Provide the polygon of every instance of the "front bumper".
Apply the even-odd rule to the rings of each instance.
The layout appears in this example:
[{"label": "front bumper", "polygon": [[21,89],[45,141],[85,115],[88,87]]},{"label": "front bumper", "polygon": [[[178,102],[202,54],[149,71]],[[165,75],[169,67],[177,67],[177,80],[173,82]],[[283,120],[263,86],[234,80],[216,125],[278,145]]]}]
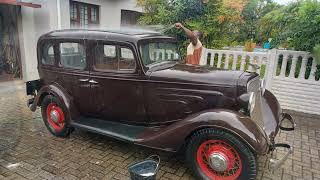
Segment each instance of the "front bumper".
[{"label": "front bumper", "polygon": [[[286,149],[286,152],[284,156],[278,159],[271,158],[269,161],[268,167],[271,171],[279,168],[288,158],[291,153],[292,155],[293,149],[289,144],[281,143],[276,143],[278,144],[273,144],[270,150],[273,151],[279,148],[283,148]],[[290,114],[286,113],[282,113],[282,118],[280,122],[279,123],[279,129],[283,131],[292,131],[295,129],[296,125],[295,121],[294,120]],[[284,123],[287,121],[289,124],[289,126],[284,126]]]}]

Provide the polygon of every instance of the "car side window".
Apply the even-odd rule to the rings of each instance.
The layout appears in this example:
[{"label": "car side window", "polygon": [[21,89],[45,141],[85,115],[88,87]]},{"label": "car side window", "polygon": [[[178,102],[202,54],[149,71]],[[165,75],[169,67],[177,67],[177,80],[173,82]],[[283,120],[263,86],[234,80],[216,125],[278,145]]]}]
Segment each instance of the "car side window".
[{"label": "car side window", "polygon": [[117,56],[116,47],[115,45],[98,45],[96,48],[96,55],[95,68],[99,70],[118,70],[118,60]]},{"label": "car side window", "polygon": [[75,43],[68,42],[64,43],[60,43],[59,47],[60,49],[60,66],[68,68],[77,69],[84,69],[86,66],[86,56],[85,49],[83,45],[79,43]]},{"label": "car side window", "polygon": [[45,44],[42,52],[42,56],[41,60],[42,64],[47,65],[54,65],[55,60],[54,55],[54,46],[51,44],[46,44],[46,46]]},{"label": "car side window", "polygon": [[96,55],[95,64],[94,66],[96,70],[101,71],[114,71],[125,72],[129,71],[131,72],[135,70],[136,64],[136,63],[133,52],[130,48],[124,47],[120,47],[116,45],[112,45],[100,44],[96,46]]},{"label": "car side window", "polygon": [[135,65],[135,60],[134,55],[131,49],[125,47],[121,47],[120,50],[119,66],[119,70],[134,70],[136,66]]}]

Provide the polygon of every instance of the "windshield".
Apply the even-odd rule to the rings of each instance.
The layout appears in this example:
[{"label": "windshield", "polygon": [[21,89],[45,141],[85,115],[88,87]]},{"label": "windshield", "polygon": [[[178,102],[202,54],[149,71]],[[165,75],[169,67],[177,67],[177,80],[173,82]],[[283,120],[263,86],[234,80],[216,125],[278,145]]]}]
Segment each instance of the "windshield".
[{"label": "windshield", "polygon": [[170,42],[149,42],[151,43],[146,43],[141,46],[140,45],[140,50],[142,57],[143,64],[146,66],[150,66],[154,64],[156,64],[167,61],[173,61],[175,62],[180,61],[180,57],[178,52],[178,48],[177,44]]}]

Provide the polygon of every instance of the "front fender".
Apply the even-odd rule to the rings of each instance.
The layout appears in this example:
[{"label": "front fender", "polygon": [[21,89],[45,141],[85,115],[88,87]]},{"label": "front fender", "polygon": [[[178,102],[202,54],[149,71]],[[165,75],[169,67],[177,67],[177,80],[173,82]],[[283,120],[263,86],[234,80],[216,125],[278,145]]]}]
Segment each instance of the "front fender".
[{"label": "front fender", "polygon": [[249,117],[241,115],[241,114],[235,111],[223,109],[211,109],[194,114],[190,116],[185,119],[172,124],[161,129],[157,131],[147,131],[141,134],[138,138],[137,144],[164,150],[171,151],[178,151],[188,137],[194,132],[201,129],[208,128],[220,128],[230,132],[241,139],[244,142],[257,154],[266,154],[268,150],[268,144],[266,140],[266,136],[260,131],[258,126]]},{"label": "front fender", "polygon": [[45,95],[50,95],[50,94],[58,98],[63,103],[66,108],[68,114],[70,115],[71,119],[73,119],[79,115],[77,114],[79,114],[74,105],[72,100],[72,96],[70,96],[64,88],[56,84],[49,84],[51,85],[46,85],[42,87],[41,88],[38,92],[34,100],[32,105],[30,106],[30,110],[34,112],[36,110],[37,106],[40,106],[43,99]]}]

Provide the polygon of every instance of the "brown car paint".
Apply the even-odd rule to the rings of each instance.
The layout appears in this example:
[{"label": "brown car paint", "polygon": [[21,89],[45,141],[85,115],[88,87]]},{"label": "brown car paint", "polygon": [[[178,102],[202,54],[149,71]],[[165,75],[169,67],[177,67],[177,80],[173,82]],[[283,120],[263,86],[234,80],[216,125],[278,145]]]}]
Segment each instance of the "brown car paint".
[{"label": "brown car paint", "polygon": [[[42,85],[30,109],[35,111],[36,106],[40,106],[43,95],[52,94],[58,97],[65,105],[72,121],[82,116],[95,116],[105,119],[110,119],[124,123],[145,126],[146,130],[139,135],[134,143],[145,146],[170,151],[179,151],[188,136],[198,129],[214,127],[225,129],[233,133],[245,142],[258,154],[267,154],[269,145],[265,136],[273,137],[277,133],[278,129],[280,106],[274,96],[268,90],[264,97],[265,105],[271,110],[263,113],[265,124],[270,124],[265,134],[260,131],[255,122],[248,117],[238,112],[241,107],[237,101],[237,97],[246,92],[246,85],[249,80],[257,76],[257,74],[238,71],[229,71],[181,64],[177,64],[165,69],[153,71],[143,66],[139,50],[139,44],[144,41],[161,40],[174,42],[173,38],[156,34],[125,34],[100,31],[80,30],[55,31],[44,35],[38,40],[38,69]],[[94,47],[99,42],[124,44],[133,49],[136,61],[136,70],[130,73],[100,72],[95,71],[93,65],[95,59]],[[43,43],[55,43],[69,41],[80,41],[86,45],[87,65],[84,70],[70,70],[59,67],[59,56],[55,56],[55,66],[44,66],[41,62],[41,48]],[[84,78],[90,78],[100,83],[96,87],[79,81]],[[102,109],[112,105],[116,106],[108,112]],[[106,91],[109,95],[103,95]]]},{"label": "brown car paint", "polygon": [[217,128],[224,129],[236,135],[243,141],[250,146],[253,151],[258,154],[266,154],[268,151],[268,145],[265,136],[259,132],[257,125],[248,117],[242,115],[237,112],[229,110],[223,109],[212,109],[204,111],[198,112],[180,121],[164,127],[157,131],[153,130],[146,131],[138,137],[137,144],[168,151],[178,151],[190,135],[197,130],[208,128]]}]

